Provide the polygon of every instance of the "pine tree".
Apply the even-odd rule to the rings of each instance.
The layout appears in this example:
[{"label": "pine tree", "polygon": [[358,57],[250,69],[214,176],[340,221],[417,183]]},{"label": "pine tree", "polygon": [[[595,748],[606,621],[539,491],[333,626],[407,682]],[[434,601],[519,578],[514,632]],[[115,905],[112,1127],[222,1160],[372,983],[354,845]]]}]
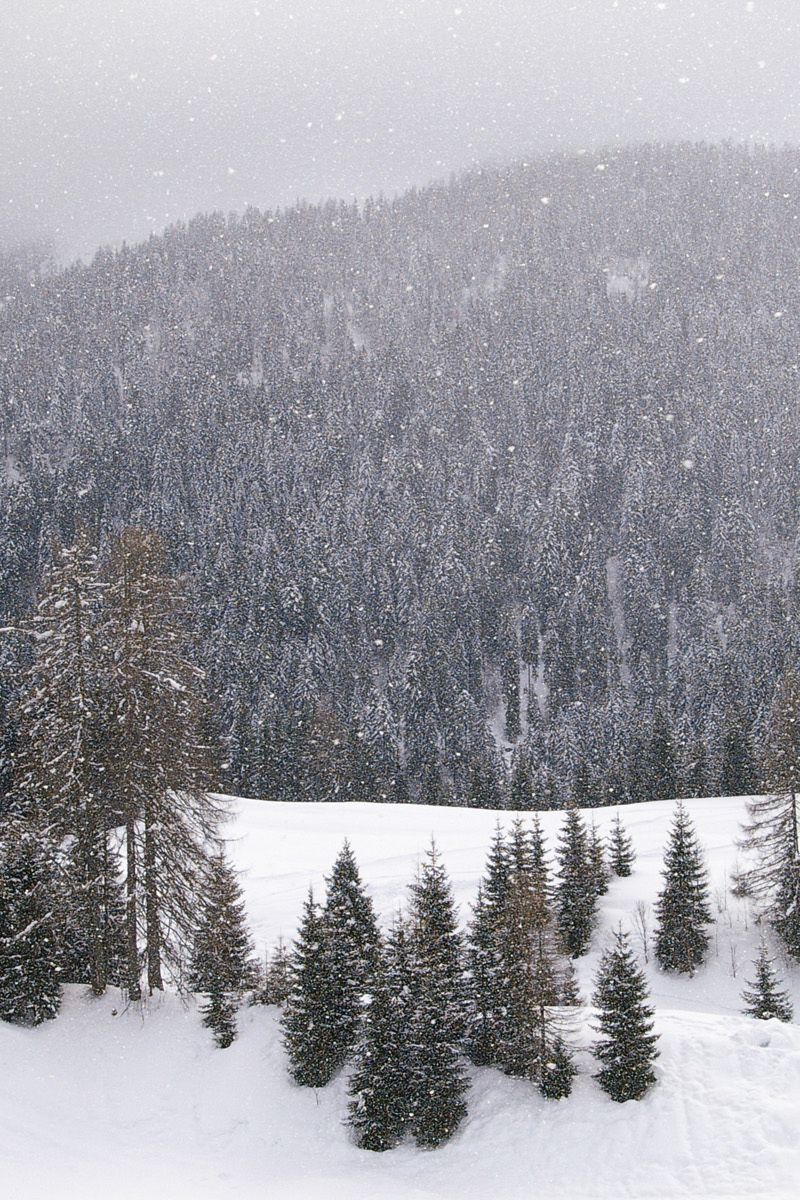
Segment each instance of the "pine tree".
[{"label": "pine tree", "polygon": [[185,606],[179,585],[166,573],[163,545],[154,533],[127,528],[112,546],[104,615],[100,633],[114,654],[109,700],[117,750],[107,767],[107,785],[124,818],[126,838],[126,985],[131,999],[140,997],[139,932],[143,932],[149,990],[162,988],[165,958],[178,974],[191,945],[197,897],[220,818],[220,806],[210,795],[212,757],[206,737],[210,724],[203,692],[203,673],[186,659]]},{"label": "pine tree", "polygon": [[709,904],[707,878],[702,856],[689,815],[682,803],[678,802],[675,810],[669,843],[665,853],[663,877],[664,883],[656,904],[658,924],[655,937],[655,956],[662,969],[692,974],[704,960],[709,938],[706,929],[712,918]]},{"label": "pine tree", "polygon": [[647,991],[644,976],[637,965],[625,934],[620,930],[603,953],[596,980],[593,1002],[599,1012],[597,1030],[602,1036],[593,1049],[602,1065],[597,1077],[601,1087],[614,1101],[639,1100],[656,1081],[653,1064],[658,1052],[656,1048],[657,1036],[652,1032],[654,1011],[647,1002]]},{"label": "pine tree", "polygon": [[230,1045],[236,1036],[235,1018],[243,993],[254,984],[256,975],[250,938],[247,930],[243,898],[236,875],[222,850],[208,864],[190,965],[189,982],[191,989],[208,997],[201,1010],[205,1025],[212,1030],[218,1046],[224,1048]]},{"label": "pine tree", "polygon": [[0,846],[0,1019],[22,1025],[36,1025],[57,1015],[61,1002],[60,957],[56,934],[56,914],[57,898],[55,853],[45,839],[21,823],[7,820]]},{"label": "pine tree", "polygon": [[558,879],[555,890],[555,906],[559,936],[564,952],[573,958],[582,955],[588,948],[595,917],[596,893],[585,828],[580,811],[573,806],[566,814],[557,851],[558,865]]},{"label": "pine tree", "polygon": [[328,1084],[341,1065],[341,1052],[331,1029],[330,949],[327,943],[326,927],[310,888],[291,959],[292,987],[284,1008],[281,1022],[291,1077],[300,1086],[322,1087]]},{"label": "pine tree", "polygon": [[330,1011],[328,1015],[332,1054],[338,1058],[337,1068],[343,1065],[354,1048],[359,1034],[363,997],[369,989],[378,962],[379,936],[371,900],[365,893],[356,862],[349,844],[346,840],[326,881],[327,891],[322,917],[329,964]]},{"label": "pine tree", "polygon": [[741,845],[751,858],[752,864],[740,877],[741,886],[755,899],[763,916],[767,917],[793,958],[800,961],[800,841],[798,837],[798,791],[800,787],[800,680],[794,670],[789,669],[780,682],[770,711],[764,757],[764,782],[769,794],[752,798],[747,802],[748,822],[743,831]]},{"label": "pine tree", "polygon": [[635,858],[635,853],[630,838],[623,825],[619,811],[617,812],[612,822],[611,833],[609,839],[609,855],[611,868],[618,877],[626,877],[630,876]]},{"label": "pine tree", "polygon": [[451,1137],[465,1116],[467,1083],[461,1062],[461,1045],[467,1022],[466,994],[455,908],[449,881],[433,844],[411,888],[411,950],[413,966],[414,1011],[411,1034],[411,1066],[412,1112],[409,1128],[419,1146],[433,1148]]},{"label": "pine tree", "polygon": [[589,831],[588,848],[592,879],[597,896],[607,893],[609,882],[609,869],[606,861],[605,848],[601,837],[593,819]]},{"label": "pine tree", "polygon": [[397,1145],[407,1132],[413,1111],[411,1034],[414,1012],[413,978],[407,936],[402,920],[398,918],[387,937],[355,1056],[355,1065],[349,1081],[349,1124],[354,1129],[357,1142],[364,1150],[383,1151]]},{"label": "pine tree", "polygon": [[766,941],[762,936],[758,957],[754,961],[755,979],[748,983],[742,994],[745,1014],[763,1020],[774,1018],[784,1022],[791,1022],[793,1014],[792,1004],[788,992],[780,989],[773,961],[769,953]]}]

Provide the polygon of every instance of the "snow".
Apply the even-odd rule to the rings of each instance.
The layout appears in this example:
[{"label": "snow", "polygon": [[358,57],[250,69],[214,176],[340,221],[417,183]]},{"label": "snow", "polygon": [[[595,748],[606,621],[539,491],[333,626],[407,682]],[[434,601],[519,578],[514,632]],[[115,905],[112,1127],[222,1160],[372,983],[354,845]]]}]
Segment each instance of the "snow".
[{"label": "snow", "polygon": [[[345,1128],[346,1086],[343,1077],[319,1093],[293,1087],[286,1074],[274,1009],[250,1008],[239,1014],[239,1038],[229,1050],[216,1051],[192,1003],[170,994],[123,1012],[117,992],[97,1001],[71,987],[60,1018],[32,1031],[0,1024],[0,1127],[3,1131],[0,1197],[113,1197],[120,1200],[151,1194],[178,1200],[295,1200],[468,1200],[658,1198],[787,1198],[797,1193],[800,1171],[796,1116],[800,1102],[800,1031],[796,1025],[754,1021],[739,1015],[741,990],[760,937],[745,903],[725,890],[736,861],[735,841],[743,812],[742,799],[699,799],[686,802],[708,855],[716,920],[709,963],[691,980],[664,976],[647,965],[661,1039],[657,1086],[642,1102],[617,1105],[605,1097],[591,1077],[591,1013],[580,1014],[575,1032],[581,1074],[569,1101],[548,1103],[529,1085],[488,1070],[474,1071],[469,1120],[450,1144],[432,1153],[405,1147],[380,1155],[356,1149]],[[349,838],[380,915],[393,915],[433,834],[445,860],[466,919],[497,813],[418,806],[280,804],[236,799],[229,833],[231,852],[241,871],[257,947],[293,933],[309,882],[319,891],[345,836]],[[648,803],[620,810],[639,854],[631,878],[611,882],[591,952],[576,964],[585,996],[606,934],[620,923],[631,928],[637,900],[653,905],[672,805]],[[551,847],[562,817],[549,812],[542,819]],[[603,808],[592,814],[605,832],[616,810]],[[800,1008],[800,969],[788,974],[796,1006]]]}]

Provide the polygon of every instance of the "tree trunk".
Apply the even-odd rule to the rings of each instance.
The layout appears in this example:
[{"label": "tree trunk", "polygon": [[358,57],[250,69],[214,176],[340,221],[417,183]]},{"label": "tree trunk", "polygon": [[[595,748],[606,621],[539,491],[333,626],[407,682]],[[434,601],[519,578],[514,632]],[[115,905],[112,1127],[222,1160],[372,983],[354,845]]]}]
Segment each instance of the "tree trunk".
[{"label": "tree trunk", "polygon": [[144,860],[145,910],[147,979],[150,992],[156,989],[163,990],[161,959],[161,931],[159,909],[156,855],[156,835],[154,830],[150,806],[146,804],[144,812]]},{"label": "tree trunk", "polygon": [[126,979],[129,999],[138,1002],[141,998],[137,929],[137,872],[135,838],[135,819],[132,813],[126,822]]}]

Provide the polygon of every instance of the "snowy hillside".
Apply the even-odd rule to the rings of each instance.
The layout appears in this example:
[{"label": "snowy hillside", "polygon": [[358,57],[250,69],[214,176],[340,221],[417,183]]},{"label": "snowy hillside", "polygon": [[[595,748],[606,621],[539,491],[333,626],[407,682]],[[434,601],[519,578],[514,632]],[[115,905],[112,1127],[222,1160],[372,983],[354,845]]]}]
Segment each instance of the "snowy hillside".
[{"label": "snowy hillside", "polygon": [[[469,1119],[450,1144],[432,1153],[405,1148],[378,1155],[355,1148],[343,1123],[346,1100],[342,1078],[321,1093],[292,1087],[287,1077],[273,1009],[245,1009],[239,1017],[240,1037],[228,1051],[215,1050],[192,1005],[171,995],[148,1003],[146,1010],[119,1011],[118,992],[94,1002],[72,987],[60,1018],[33,1031],[0,1024],[0,1195],[6,1200],[110,1196],[123,1200],[148,1194],[179,1200],[318,1200],[445,1200],[514,1200],[520,1198],[790,1197],[800,1187],[800,1028],[741,1018],[739,994],[758,943],[748,906],[728,894],[743,801],[703,798],[686,802],[708,857],[716,922],[708,965],[692,980],[666,977],[648,966],[660,1038],[659,1084],[641,1103],[614,1104],[597,1088],[590,1054],[579,1054],[580,1075],[572,1098],[557,1104],[543,1100],[533,1086],[489,1070],[474,1070]],[[496,818],[495,812],[417,806],[278,804],[236,799],[230,830],[232,855],[242,872],[256,946],[292,936],[309,881],[319,890],[345,835],[349,838],[379,913],[386,920],[396,909],[433,833],[451,874],[462,917],[466,919]],[[620,922],[633,930],[636,902],[653,904],[672,805],[627,806],[622,814],[639,855],[631,878],[611,882],[590,954],[576,963],[586,997],[604,936]],[[542,822],[551,847],[562,818],[549,812]],[[593,1035],[585,1012],[575,1038],[588,1047]],[[800,970],[785,973],[800,1008]],[[590,813],[607,830],[615,810]]]}]

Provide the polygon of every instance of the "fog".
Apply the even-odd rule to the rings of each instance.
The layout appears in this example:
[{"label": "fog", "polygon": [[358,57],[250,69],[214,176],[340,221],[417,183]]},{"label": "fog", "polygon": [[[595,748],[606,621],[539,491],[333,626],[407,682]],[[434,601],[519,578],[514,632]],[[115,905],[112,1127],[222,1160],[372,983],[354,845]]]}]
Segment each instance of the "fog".
[{"label": "fog", "polygon": [[392,192],[466,166],[561,149],[576,149],[644,139],[748,139],[797,142],[800,111],[800,18],[795,0],[211,0],[0,0],[0,243],[49,237],[59,257],[88,256],[101,243],[138,239],[202,208],[275,207],[295,200]]}]

